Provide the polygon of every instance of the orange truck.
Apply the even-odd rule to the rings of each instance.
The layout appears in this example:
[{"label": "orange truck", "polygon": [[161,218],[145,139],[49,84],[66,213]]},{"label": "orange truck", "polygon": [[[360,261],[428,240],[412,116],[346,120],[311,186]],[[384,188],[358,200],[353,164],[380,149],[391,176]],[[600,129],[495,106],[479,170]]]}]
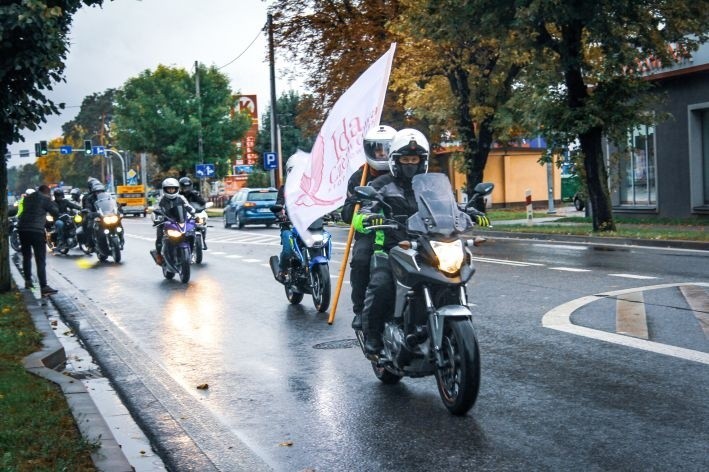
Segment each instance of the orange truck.
[{"label": "orange truck", "polygon": [[123,214],[128,214],[141,215],[145,218],[147,206],[147,197],[145,187],[144,185],[125,185],[116,187],[116,198],[117,202],[122,208]]}]

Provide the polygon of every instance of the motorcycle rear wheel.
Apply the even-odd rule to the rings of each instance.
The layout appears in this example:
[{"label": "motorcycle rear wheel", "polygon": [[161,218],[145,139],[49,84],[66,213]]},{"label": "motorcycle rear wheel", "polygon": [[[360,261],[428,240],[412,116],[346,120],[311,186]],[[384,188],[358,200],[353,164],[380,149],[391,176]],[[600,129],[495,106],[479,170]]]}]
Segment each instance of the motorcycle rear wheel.
[{"label": "motorcycle rear wheel", "polygon": [[304,293],[294,291],[292,284],[284,284],[287,300],[292,304],[299,304],[302,300],[304,296]]},{"label": "motorcycle rear wheel", "polygon": [[479,350],[472,323],[469,319],[446,319],[444,327],[443,340],[441,348],[443,353],[444,367],[437,369],[435,374],[440,396],[447,409],[453,414],[459,416],[465,415],[474,405],[478,395],[481,377]]},{"label": "motorcycle rear wheel", "polygon": [[314,305],[318,312],[325,312],[329,307],[331,295],[331,282],[328,265],[324,264],[318,264],[313,267],[312,274],[312,292]]}]

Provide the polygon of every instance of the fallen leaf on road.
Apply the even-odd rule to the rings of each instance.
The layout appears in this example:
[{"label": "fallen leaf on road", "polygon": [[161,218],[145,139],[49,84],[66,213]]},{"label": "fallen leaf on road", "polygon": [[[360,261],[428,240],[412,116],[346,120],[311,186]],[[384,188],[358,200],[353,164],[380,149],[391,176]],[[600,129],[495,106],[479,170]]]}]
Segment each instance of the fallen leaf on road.
[{"label": "fallen leaf on road", "polygon": [[210,386],[206,383],[196,386],[198,387],[195,388],[202,390],[207,390],[209,387]]},{"label": "fallen leaf on road", "polygon": [[283,442],[278,445],[281,446],[287,446],[289,447],[293,445],[293,441],[292,440],[288,440],[288,441]]}]

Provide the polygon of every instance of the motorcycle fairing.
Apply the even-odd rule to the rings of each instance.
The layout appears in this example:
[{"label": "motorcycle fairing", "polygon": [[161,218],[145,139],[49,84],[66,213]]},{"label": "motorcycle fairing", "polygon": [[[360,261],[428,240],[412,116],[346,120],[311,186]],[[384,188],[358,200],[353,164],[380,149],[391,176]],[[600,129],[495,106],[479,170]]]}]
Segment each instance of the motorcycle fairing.
[{"label": "motorcycle fairing", "polygon": [[412,186],[419,210],[407,220],[407,231],[411,233],[449,238],[454,235],[462,232],[471,227],[472,223],[469,216],[460,210],[454,198],[448,178],[445,174],[435,173],[415,175],[412,181]]}]

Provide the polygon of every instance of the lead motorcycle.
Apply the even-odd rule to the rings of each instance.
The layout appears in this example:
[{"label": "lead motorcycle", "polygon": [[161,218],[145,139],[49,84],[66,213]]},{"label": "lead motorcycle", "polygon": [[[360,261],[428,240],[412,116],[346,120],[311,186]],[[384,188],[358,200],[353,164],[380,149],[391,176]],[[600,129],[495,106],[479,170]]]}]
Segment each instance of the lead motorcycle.
[{"label": "lead motorcycle", "polygon": [[[403,377],[418,377],[435,375],[440,396],[447,409],[454,415],[464,415],[472,408],[477,398],[481,379],[479,350],[468,302],[466,284],[475,272],[471,249],[478,241],[464,238],[463,233],[472,227],[472,220],[455,202],[448,178],[443,174],[420,174],[413,177],[412,184],[419,210],[405,221],[390,214],[390,209],[378,192],[372,187],[357,187],[355,191],[361,200],[378,202],[385,212],[385,225],[371,226],[369,230],[405,228],[408,238],[390,250],[388,257],[396,287],[394,311],[386,322],[382,334],[383,348],[378,355],[368,355],[364,349],[365,339],[362,330],[356,331],[362,350],[370,361],[375,374],[384,384],[395,384]],[[475,193],[488,194],[492,191],[492,184],[479,184]]]},{"label": "lead motorcycle", "polygon": [[[288,225],[291,230],[291,243],[295,253],[287,265],[287,277],[285,281],[278,280],[279,266],[279,255],[270,257],[269,263],[275,279],[284,286],[287,299],[292,304],[297,304],[301,302],[305,294],[312,294],[314,305],[318,312],[324,312],[329,308],[331,297],[331,282],[329,268],[329,262],[331,255],[331,234],[324,229],[324,222],[322,218],[312,223],[308,230],[312,236],[313,242],[309,247],[298,233],[297,229],[287,220],[281,222],[281,224]],[[270,210],[276,214],[280,214],[284,208],[280,205],[273,205]]]},{"label": "lead motorcycle", "polygon": [[167,279],[173,279],[177,273],[182,283],[188,283],[191,274],[192,252],[191,248],[195,245],[195,219],[189,214],[184,206],[180,205],[175,207],[176,217],[166,216],[162,209],[158,208],[151,211],[160,218],[155,220],[154,226],[162,226],[162,263],[158,263],[155,250],[150,251],[154,261],[162,267],[163,276]]},{"label": "lead motorcycle", "polygon": [[82,211],[83,217],[88,219],[88,224],[77,229],[77,238],[80,249],[88,255],[95,252],[99,260],[103,262],[112,257],[116,263],[120,262],[122,257],[121,253],[124,245],[124,238],[121,215],[118,204],[111,194],[102,192],[94,203],[97,212]]}]

